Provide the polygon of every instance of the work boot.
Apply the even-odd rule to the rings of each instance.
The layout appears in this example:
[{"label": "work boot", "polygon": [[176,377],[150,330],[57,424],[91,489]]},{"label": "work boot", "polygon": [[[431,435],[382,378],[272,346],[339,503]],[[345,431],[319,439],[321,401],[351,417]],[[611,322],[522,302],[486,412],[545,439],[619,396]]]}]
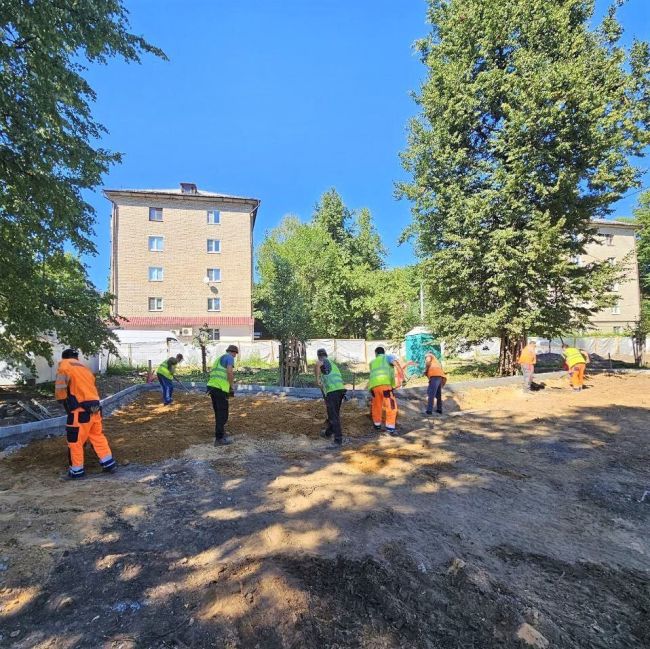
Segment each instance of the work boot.
[{"label": "work boot", "polygon": [[381,425],[373,424],[373,431],[378,433],[381,432],[382,428]]},{"label": "work boot", "polygon": [[343,444],[342,440],[336,441],[338,440],[334,440],[331,444],[326,447],[326,450],[330,450],[337,451],[341,449]]},{"label": "work boot", "polygon": [[442,415],[443,413],[442,409],[438,409],[437,408],[436,413]]},{"label": "work boot", "polygon": [[426,410],[425,413],[427,416],[431,416],[433,413],[433,411],[431,410]]},{"label": "work boot", "polygon": [[228,445],[232,443],[230,439],[224,436],[225,437],[215,438],[214,445],[216,447]]},{"label": "work boot", "polygon": [[401,435],[401,432],[397,429],[396,428],[392,429],[387,428],[386,431],[386,433],[393,437],[397,437]]},{"label": "work boot", "polygon": [[109,458],[111,459],[99,463],[102,467],[102,471],[108,473],[113,473],[117,470],[118,466],[117,462],[113,458]]},{"label": "work boot", "polygon": [[322,429],[320,432],[320,437],[328,439],[331,438],[332,434],[332,432],[325,430],[327,429]]},{"label": "work boot", "polygon": [[69,467],[66,478],[71,480],[78,479],[85,477],[85,470],[84,468],[78,469],[74,469],[70,468]]}]

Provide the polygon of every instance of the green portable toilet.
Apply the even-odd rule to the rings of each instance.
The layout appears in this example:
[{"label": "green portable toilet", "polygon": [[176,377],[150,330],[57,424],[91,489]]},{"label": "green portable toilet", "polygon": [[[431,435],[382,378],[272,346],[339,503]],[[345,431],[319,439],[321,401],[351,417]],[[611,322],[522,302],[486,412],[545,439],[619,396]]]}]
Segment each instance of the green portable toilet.
[{"label": "green portable toilet", "polygon": [[430,330],[422,326],[418,326],[409,331],[406,335],[406,359],[415,363],[415,366],[409,366],[407,369],[407,377],[420,376],[424,373],[425,367],[425,355],[429,352],[434,353],[438,360],[442,361],[442,356],[441,347]]}]

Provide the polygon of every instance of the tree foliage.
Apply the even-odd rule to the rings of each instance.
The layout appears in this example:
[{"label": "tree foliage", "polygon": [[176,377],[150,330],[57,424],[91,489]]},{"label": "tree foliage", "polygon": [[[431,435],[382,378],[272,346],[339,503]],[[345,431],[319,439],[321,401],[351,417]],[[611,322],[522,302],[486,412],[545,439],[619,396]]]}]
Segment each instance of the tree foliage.
[{"label": "tree foliage", "polygon": [[120,161],[120,156],[95,145],[106,129],[92,118],[91,105],[96,96],[83,76],[86,62],[103,64],[116,55],[128,61],[139,61],[142,53],[165,56],[139,36],[130,33],[127,15],[121,0],[37,0],[4,0],[0,6],[0,264],[3,280],[0,284],[0,355],[13,362],[25,361],[32,352],[50,358],[49,345],[44,344],[43,335],[49,332],[87,352],[94,352],[110,338],[104,318],[106,299],[89,284],[83,265],[63,251],[72,249],[77,254],[96,252],[91,240],[96,213],[83,197],[83,191],[95,188],[110,165]]},{"label": "tree foliage", "polygon": [[639,183],[640,174],[630,157],[641,155],[650,138],[649,48],[645,43],[635,42],[628,52],[619,44],[621,29],[612,10],[597,30],[590,30],[593,0],[429,0],[430,35],[416,45],[429,74],[416,98],[422,113],[411,122],[408,148],[402,155],[405,168],[412,174],[412,181],[398,186],[401,195],[413,201],[414,222],[405,235],[414,236],[430,282],[427,290],[435,309],[435,329],[451,337],[474,343],[494,335],[502,338],[501,373],[511,373],[518,347],[529,333],[550,336],[589,326],[590,315],[612,302],[610,290],[621,269],[601,262],[582,265],[573,262],[596,237],[589,220],[608,216],[612,203]]},{"label": "tree foliage", "polygon": [[413,271],[406,269],[384,270],[385,250],[368,209],[353,211],[346,207],[337,190],[331,189],[322,196],[309,223],[303,223],[295,217],[286,217],[277,228],[270,232],[258,251],[258,273],[259,281],[256,291],[256,302],[261,320],[272,333],[274,315],[267,308],[264,296],[268,296],[272,286],[277,255],[286,261],[293,273],[292,292],[303,306],[306,319],[300,322],[304,330],[303,339],[310,337],[362,338],[367,337],[401,337],[410,327],[413,302],[417,302],[417,282]]}]

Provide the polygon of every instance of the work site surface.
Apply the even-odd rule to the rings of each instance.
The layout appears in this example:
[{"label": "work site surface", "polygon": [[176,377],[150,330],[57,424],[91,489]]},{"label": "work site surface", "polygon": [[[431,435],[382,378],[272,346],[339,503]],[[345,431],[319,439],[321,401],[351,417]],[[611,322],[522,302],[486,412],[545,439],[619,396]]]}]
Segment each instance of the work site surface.
[{"label": "work site surface", "polygon": [[650,492],[650,390],[649,375],[591,377],[582,393],[571,393],[565,381],[548,381],[543,390],[528,396],[512,385],[449,397],[443,417],[414,415],[401,419],[402,438],[373,434],[366,410],[353,401],[342,404],[346,445],[337,453],[318,435],[324,419],[324,403],[275,397],[238,397],[231,401],[231,446],[213,447],[214,416],[207,395],[177,391],[175,405],[163,408],[158,394],[147,394],[104,421],[120,471],[104,477],[90,448],[87,453],[89,480],[62,481],[66,460],[65,437],[42,440],[5,455],[0,461],[0,646],[30,649],[115,648],[335,649],[562,647],[579,649],[650,647]]}]

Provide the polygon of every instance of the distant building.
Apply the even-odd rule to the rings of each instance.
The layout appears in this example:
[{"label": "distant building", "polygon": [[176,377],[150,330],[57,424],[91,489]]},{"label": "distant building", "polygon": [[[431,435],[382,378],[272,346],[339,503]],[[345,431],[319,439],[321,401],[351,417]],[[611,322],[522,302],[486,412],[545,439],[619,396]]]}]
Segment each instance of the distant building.
[{"label": "distant building", "polygon": [[585,264],[595,261],[609,261],[613,263],[627,260],[625,280],[616,285],[613,290],[620,297],[614,306],[600,311],[592,317],[592,324],[599,331],[610,333],[624,333],[627,328],[633,326],[640,318],[640,292],[639,275],[636,250],[635,224],[617,221],[593,220],[593,225],[597,228],[599,241],[588,245],[585,253],[578,262]]},{"label": "distant building", "polygon": [[253,322],[252,312],[253,254],[252,234],[260,201],[254,198],[246,198],[202,191],[191,183],[181,183],[180,189],[158,190],[104,190],[104,194],[112,202],[110,291],[115,295],[113,313],[123,318],[122,327],[127,329],[171,330],[182,340],[188,341],[202,325],[208,324],[210,340],[253,340]]}]

